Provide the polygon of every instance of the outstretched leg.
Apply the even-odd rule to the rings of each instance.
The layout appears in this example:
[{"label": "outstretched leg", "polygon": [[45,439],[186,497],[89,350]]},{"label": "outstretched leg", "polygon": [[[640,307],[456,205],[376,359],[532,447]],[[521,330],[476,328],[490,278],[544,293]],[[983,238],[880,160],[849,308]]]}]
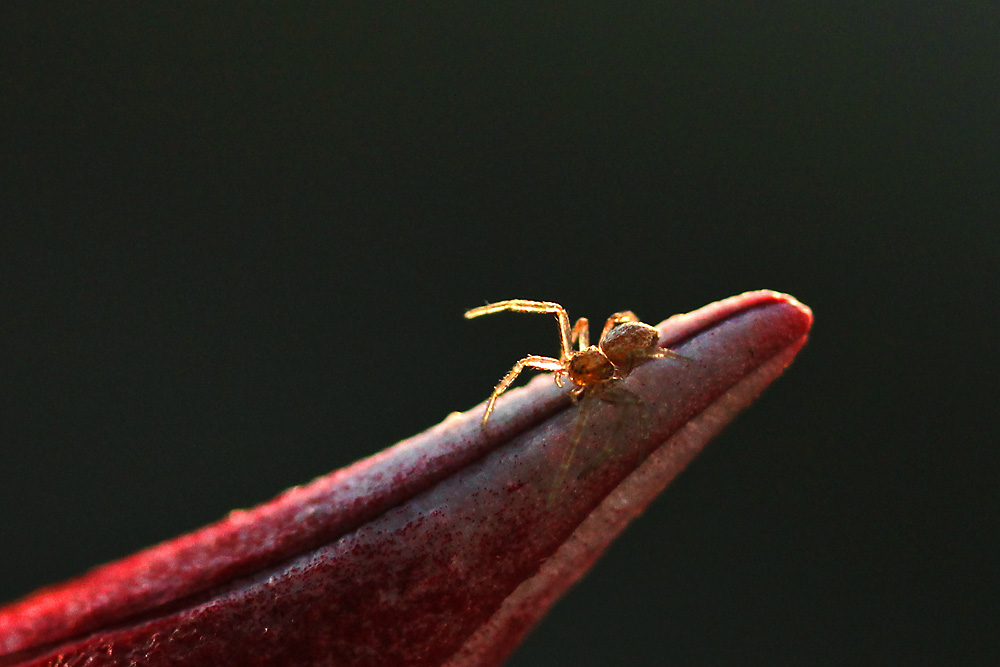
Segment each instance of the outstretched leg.
[{"label": "outstretched leg", "polygon": [[589,347],[589,320],[586,318],[579,318],[572,329],[570,340],[571,347],[575,341],[578,345],[578,350],[583,350]]},{"label": "outstretched leg", "polygon": [[533,355],[520,360],[513,367],[496,386],[488,402],[482,421],[484,427],[493,409],[496,401],[500,394],[507,390],[524,368],[531,368],[549,371],[561,371],[563,367],[560,361],[553,358]]},{"label": "outstretched leg", "polygon": [[535,301],[518,299],[513,299],[486,305],[469,310],[464,315],[467,320],[484,315],[508,310],[518,312],[528,312],[551,313],[556,316],[560,331],[560,346],[561,354],[560,359],[565,359],[571,354],[570,329],[569,318],[565,309],[559,304],[552,302]]}]

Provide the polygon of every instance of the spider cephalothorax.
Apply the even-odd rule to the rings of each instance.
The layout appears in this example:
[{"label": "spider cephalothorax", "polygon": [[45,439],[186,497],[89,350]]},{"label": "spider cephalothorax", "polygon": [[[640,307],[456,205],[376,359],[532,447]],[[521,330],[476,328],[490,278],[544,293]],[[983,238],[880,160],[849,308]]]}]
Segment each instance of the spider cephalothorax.
[{"label": "spider cephalothorax", "polygon": [[561,353],[559,359],[533,355],[521,359],[496,386],[489,400],[482,422],[485,426],[497,399],[510,385],[524,368],[553,371],[556,384],[562,388],[564,375],[575,385],[571,393],[575,398],[589,390],[602,389],[610,382],[624,378],[638,365],[647,359],[664,357],[686,359],[673,351],[658,346],[659,333],[656,328],[642,322],[630,311],[617,312],[606,320],[598,345],[589,345],[589,320],[580,317],[571,330],[567,311],[558,303],[524,300],[508,300],[472,309],[464,314],[469,319],[483,315],[508,310],[513,311],[551,313],[555,315],[559,324]]}]

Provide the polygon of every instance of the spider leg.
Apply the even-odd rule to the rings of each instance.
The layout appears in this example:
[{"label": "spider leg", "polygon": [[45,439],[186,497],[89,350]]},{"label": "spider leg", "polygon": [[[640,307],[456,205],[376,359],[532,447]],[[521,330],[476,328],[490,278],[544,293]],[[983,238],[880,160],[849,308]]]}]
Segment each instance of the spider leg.
[{"label": "spider leg", "polygon": [[693,359],[679,354],[667,348],[658,347],[652,351],[644,353],[643,358],[668,358],[692,363]]},{"label": "spider leg", "polygon": [[610,330],[619,324],[626,322],[636,322],[640,321],[636,315],[631,311],[621,311],[610,316],[606,322],[602,331],[600,340],[603,340],[604,338]]},{"label": "spider leg", "polygon": [[496,386],[487,404],[486,410],[482,420],[484,427],[493,409],[496,401],[500,394],[507,390],[520,373],[526,368],[532,368],[540,370],[555,371],[562,370],[563,366],[559,360],[549,357],[532,355],[518,361],[513,367]]},{"label": "spider leg", "polygon": [[489,304],[469,310],[464,315],[467,320],[484,315],[504,311],[551,313],[556,316],[560,330],[560,360],[566,360],[572,352],[570,338],[570,328],[568,315],[565,309],[559,304],[552,302],[548,302],[516,299]]},{"label": "spider leg", "polygon": [[649,349],[636,351],[629,356],[626,364],[617,366],[616,379],[622,379],[626,377],[638,366],[650,359],[663,358],[667,358],[687,362],[693,362],[693,359],[679,354],[669,349],[655,346]]},{"label": "spider leg", "polygon": [[573,327],[570,338],[570,346],[575,342],[579,343],[577,348],[581,351],[589,347],[589,320],[586,318],[579,318]]}]

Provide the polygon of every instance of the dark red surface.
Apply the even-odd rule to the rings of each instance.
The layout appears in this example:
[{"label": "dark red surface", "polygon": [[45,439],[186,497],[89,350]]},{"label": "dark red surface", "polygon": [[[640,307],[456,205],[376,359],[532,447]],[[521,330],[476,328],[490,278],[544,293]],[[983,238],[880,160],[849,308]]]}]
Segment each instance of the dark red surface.
[{"label": "dark red surface", "polygon": [[721,427],[781,372],[804,342],[812,313],[789,297],[771,292],[751,292],[663,322],[661,342],[693,361],[653,360],[636,369],[624,386],[642,399],[638,405],[612,405],[592,398],[574,407],[545,375],[503,397],[485,430],[480,427],[482,405],[354,465],[288,491],[268,503],[95,570],[75,580],[40,591],[0,610],[0,665],[440,665],[486,665],[501,662],[559,594],[579,578],[612,538],[666,485]]}]

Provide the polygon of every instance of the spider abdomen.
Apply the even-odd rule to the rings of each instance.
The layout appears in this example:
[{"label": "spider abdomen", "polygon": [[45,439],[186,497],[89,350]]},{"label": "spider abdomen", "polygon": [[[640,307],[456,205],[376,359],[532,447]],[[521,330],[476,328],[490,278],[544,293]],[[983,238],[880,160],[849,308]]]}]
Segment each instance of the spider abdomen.
[{"label": "spider abdomen", "polygon": [[625,322],[617,325],[608,332],[600,342],[600,346],[607,358],[614,366],[627,371],[648,356],[648,352],[655,347],[659,339],[659,331],[653,326],[640,322]]}]

